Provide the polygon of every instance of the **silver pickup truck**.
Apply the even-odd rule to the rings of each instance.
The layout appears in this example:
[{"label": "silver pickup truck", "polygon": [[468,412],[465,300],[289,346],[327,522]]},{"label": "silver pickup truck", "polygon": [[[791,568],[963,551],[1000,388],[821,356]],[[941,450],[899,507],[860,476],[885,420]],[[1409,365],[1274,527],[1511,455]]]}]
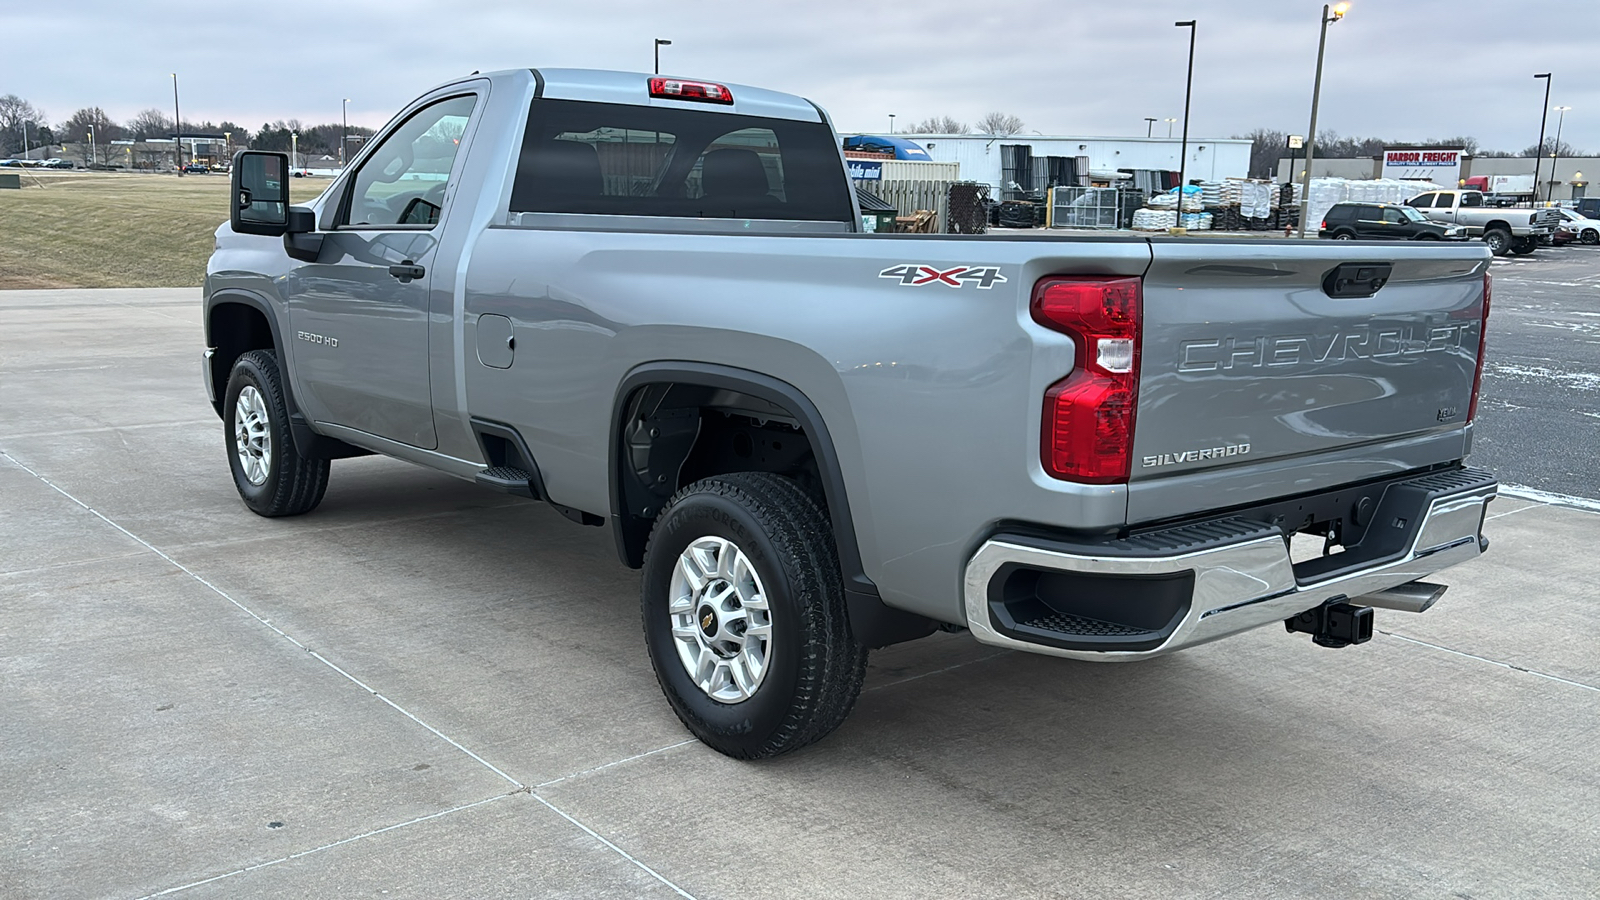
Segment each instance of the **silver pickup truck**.
[{"label": "silver pickup truck", "polygon": [[1470,237],[1480,237],[1494,255],[1501,256],[1508,254],[1524,255],[1532,253],[1542,244],[1549,244],[1561,219],[1556,209],[1508,208],[1492,206],[1482,192],[1473,190],[1442,190],[1420,194],[1407,200],[1406,205],[1414,208],[1434,222],[1463,226]]},{"label": "silver pickup truck", "polygon": [[1463,465],[1471,443],[1489,300],[1489,252],[1481,245],[1011,235],[865,234],[830,120],[809,100],[750,87],[628,73],[526,69],[471,76],[428,91],[399,113],[309,207],[290,207],[284,155],[243,151],[233,165],[231,222],[219,228],[204,287],[204,383],[224,424],[231,474],[247,508],[267,517],[306,514],[323,498],[332,459],[380,452],[547,504],[578,525],[610,527],[622,563],[641,568],[643,639],[665,696],[692,734],[741,759],[777,755],[829,734],[854,706],[871,648],[963,628],[984,644],[1078,660],[1137,661],[1272,623],[1334,648],[1370,638],[1374,607],[1421,612],[1444,590],[1419,579],[1477,556],[1494,477]]}]

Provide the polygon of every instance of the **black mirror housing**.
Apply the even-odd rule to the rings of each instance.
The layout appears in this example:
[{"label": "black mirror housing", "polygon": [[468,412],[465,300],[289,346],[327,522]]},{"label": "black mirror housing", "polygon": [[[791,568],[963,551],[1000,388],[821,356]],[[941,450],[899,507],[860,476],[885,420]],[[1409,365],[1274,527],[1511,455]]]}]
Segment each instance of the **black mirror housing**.
[{"label": "black mirror housing", "polygon": [[288,157],[285,153],[242,150],[235,155],[230,176],[230,228],[237,233],[279,236],[287,233],[289,222]]}]

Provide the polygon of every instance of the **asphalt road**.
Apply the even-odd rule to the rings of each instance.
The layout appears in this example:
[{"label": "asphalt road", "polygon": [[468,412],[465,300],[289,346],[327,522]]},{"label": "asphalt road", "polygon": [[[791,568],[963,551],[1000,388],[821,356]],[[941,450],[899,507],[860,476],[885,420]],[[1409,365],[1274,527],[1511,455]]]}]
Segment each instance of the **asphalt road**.
[{"label": "asphalt road", "polygon": [[1494,282],[1488,347],[1472,456],[1473,464],[1495,471],[1504,482],[1588,498],[1600,498],[1600,246],[1571,245],[1541,250],[1530,256],[1497,259],[1492,268]]},{"label": "asphalt road", "polygon": [[735,763],[690,740],[661,697],[641,645],[636,574],[618,565],[604,529],[577,527],[550,509],[385,458],[337,461],[323,506],[304,518],[265,520],[242,508],[227,472],[221,427],[198,386],[198,290],[0,292],[0,898],[279,897],[1102,898],[1592,898],[1600,884],[1600,588],[1592,561],[1600,513],[1504,496],[1490,507],[1488,556],[1445,574],[1451,592],[1424,616],[1379,610],[1372,642],[1335,652],[1270,627],[1150,662],[1121,666],[1077,663],[989,648],[945,633],[874,653],[861,700],[848,722],[825,741],[776,761]]}]

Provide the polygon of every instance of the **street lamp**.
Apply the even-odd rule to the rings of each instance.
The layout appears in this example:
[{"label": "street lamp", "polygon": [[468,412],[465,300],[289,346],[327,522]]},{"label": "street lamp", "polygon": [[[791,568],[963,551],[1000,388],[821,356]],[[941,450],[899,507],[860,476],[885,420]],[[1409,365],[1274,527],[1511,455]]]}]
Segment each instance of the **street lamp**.
[{"label": "street lamp", "polygon": [[300,164],[298,158],[297,139],[298,135],[298,131],[291,131],[291,165],[294,169],[298,170]]},{"label": "street lamp", "polygon": [[28,132],[27,127],[30,121],[24,118],[21,123],[24,147],[24,159],[30,158]]},{"label": "street lamp", "polygon": [[659,55],[661,46],[670,46],[672,41],[658,38],[654,40],[654,73],[659,75],[660,71],[660,60]]},{"label": "street lamp", "polygon": [[1540,167],[1543,153],[1543,144],[1549,106],[1548,104],[1552,80],[1551,73],[1542,73],[1532,76],[1536,79],[1542,79],[1546,81],[1544,104],[1541,115],[1541,125],[1538,143],[1535,148],[1534,192],[1533,199],[1537,204],[1538,198]]},{"label": "street lamp", "polygon": [[174,90],[174,105],[175,117],[174,121],[175,133],[175,160],[179,177],[184,175],[183,169],[181,147],[181,138],[182,134],[181,123],[181,115],[179,109],[178,75],[171,73]]},{"label": "street lamp", "polygon": [[1144,117],[1144,119],[1147,123],[1147,138],[1152,136],[1153,125],[1158,119],[1154,117]]},{"label": "street lamp", "polygon": [[231,148],[231,132],[225,132],[225,159],[228,160],[230,165],[232,157]]},{"label": "street lamp", "polygon": [[339,156],[339,160],[341,169],[345,166],[346,158],[346,149],[348,138],[348,121],[347,110],[348,98],[343,98],[342,103],[342,125],[341,142]]},{"label": "street lamp", "polygon": [[1309,182],[1314,160],[1317,118],[1327,30],[1328,25],[1342,19],[1348,8],[1348,3],[1341,2],[1331,7],[1325,4],[1320,17],[1321,26],[1309,128],[1305,143],[1305,167],[1302,173],[1302,197],[1299,207],[1299,238],[1303,239],[1306,235],[1309,204]]},{"label": "street lamp", "polygon": [[1173,124],[1178,120],[1175,118],[1167,118],[1163,120],[1169,125],[1168,132],[1168,138],[1170,139],[1172,135]]},{"label": "street lamp", "polygon": [[96,161],[95,130],[95,125],[91,123],[87,135],[90,142],[90,169],[94,166]]},{"label": "street lamp", "polygon": [[1192,91],[1192,81],[1194,54],[1197,26],[1196,20],[1174,22],[1176,27],[1187,27],[1191,31],[1185,99],[1185,113],[1183,119],[1182,143],[1180,153],[1180,174],[1175,212],[1175,229],[1182,229],[1183,204],[1185,193],[1186,175],[1187,138],[1189,128],[1190,102]]},{"label": "street lamp", "polygon": [[1558,106],[1553,108],[1558,112],[1558,128],[1554,146],[1552,152],[1552,169],[1550,179],[1551,183],[1550,188],[1547,192],[1547,200],[1553,200],[1554,185],[1559,181],[1556,170],[1559,159],[1559,153],[1561,141],[1562,125],[1564,121],[1564,112],[1570,110],[1570,106]]}]

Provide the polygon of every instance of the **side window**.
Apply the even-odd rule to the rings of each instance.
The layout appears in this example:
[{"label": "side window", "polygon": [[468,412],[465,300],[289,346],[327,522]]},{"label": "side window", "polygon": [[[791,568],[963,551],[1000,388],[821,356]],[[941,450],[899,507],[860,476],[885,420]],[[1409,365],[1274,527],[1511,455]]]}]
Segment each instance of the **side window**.
[{"label": "side window", "polygon": [[1359,218],[1364,221],[1380,221],[1382,218],[1381,208],[1374,206],[1364,205],[1360,207]]},{"label": "side window", "polygon": [[[1481,207],[1483,204],[1483,198],[1481,193],[1465,193],[1460,195],[1460,205],[1463,207]],[[1450,195],[1440,195],[1447,199]]]},{"label": "side window", "polygon": [[476,103],[476,96],[468,95],[444,100],[420,109],[386,137],[364,162],[355,176],[345,224],[352,226],[431,226],[437,224],[449,178],[467,124]]},{"label": "side window", "polygon": [[1398,209],[1383,208],[1383,220],[1385,224],[1399,224],[1404,223],[1405,219]]},{"label": "side window", "polygon": [[1406,205],[1416,208],[1429,208],[1433,206],[1436,195],[1430,193],[1418,196],[1406,201]]}]

